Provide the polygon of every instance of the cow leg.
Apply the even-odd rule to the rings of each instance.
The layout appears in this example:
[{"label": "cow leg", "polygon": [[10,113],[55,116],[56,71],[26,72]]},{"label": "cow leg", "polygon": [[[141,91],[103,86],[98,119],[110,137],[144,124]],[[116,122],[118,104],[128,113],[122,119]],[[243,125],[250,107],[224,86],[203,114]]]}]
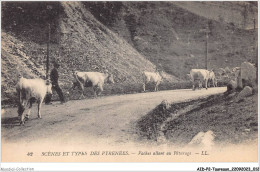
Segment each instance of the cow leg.
[{"label": "cow leg", "polygon": [[101,92],[103,92],[103,88],[102,84],[99,84],[98,88],[99,88],[98,96],[99,94],[100,96]]},{"label": "cow leg", "polygon": [[160,82],[158,82],[157,87],[157,91],[159,91],[159,86]]},{"label": "cow leg", "polygon": [[194,92],[195,88],[195,81],[192,77],[191,79],[192,83],[192,89]]},{"label": "cow leg", "polygon": [[24,124],[24,122],[23,119],[24,121],[23,113],[25,109],[23,105],[21,104],[23,103],[19,103],[18,110],[18,118],[19,116],[18,120],[20,117],[20,124]]},{"label": "cow leg", "polygon": [[18,115],[18,117],[22,117],[21,116],[25,109],[23,105],[22,99],[20,102],[19,100],[18,107],[18,111],[17,109]]},{"label": "cow leg", "polygon": [[84,99],[85,97],[83,93],[82,93],[79,98],[80,99]]},{"label": "cow leg", "polygon": [[82,93],[80,97],[78,97],[80,98],[78,99],[85,98],[84,93],[84,86],[81,82],[80,84],[80,87],[82,91]]},{"label": "cow leg", "polygon": [[145,93],[145,83],[143,83],[143,90]]},{"label": "cow leg", "polygon": [[25,118],[28,119],[29,119],[30,114],[33,102],[33,100],[31,98],[28,103],[29,103],[28,113],[26,114]]},{"label": "cow leg", "polygon": [[17,113],[18,111],[18,117],[22,117],[21,116],[25,109],[21,104],[22,103],[19,103]]},{"label": "cow leg", "polygon": [[19,90],[18,93],[19,99],[18,108],[17,113],[18,111],[18,119],[20,120],[20,124],[24,124],[24,116],[23,114],[25,110],[25,106],[24,105],[26,104],[25,100],[26,96],[25,92],[23,90]]},{"label": "cow leg", "polygon": [[192,86],[192,90],[195,91],[195,83],[196,85],[195,81],[191,82],[193,83]]},{"label": "cow leg", "polygon": [[207,87],[208,81],[206,78],[205,83],[205,88],[208,89]]},{"label": "cow leg", "polygon": [[158,91],[158,88],[159,82],[157,82],[155,87],[155,91]]},{"label": "cow leg", "polygon": [[43,100],[44,99],[40,99],[38,102],[38,118],[42,119],[41,118],[41,112],[40,114],[41,107]]},{"label": "cow leg", "polygon": [[202,89],[202,82],[203,81],[199,80],[199,89]]},{"label": "cow leg", "polygon": [[93,88],[94,97],[97,98],[97,87],[95,86],[91,87]]},{"label": "cow leg", "polygon": [[18,119],[21,115],[21,114],[24,110],[21,105],[21,93],[22,92],[18,91],[17,92],[19,98],[18,107],[17,114],[18,112]]},{"label": "cow leg", "polygon": [[25,99],[20,105],[19,110],[18,108],[18,112],[20,116],[20,124],[24,125],[24,121],[25,117],[24,113],[27,102]]},{"label": "cow leg", "polygon": [[208,83],[209,88],[210,86],[210,84],[211,80],[209,78]]},{"label": "cow leg", "polygon": [[24,121],[25,118],[24,113],[22,113],[20,123],[22,125],[24,125],[25,122]]}]

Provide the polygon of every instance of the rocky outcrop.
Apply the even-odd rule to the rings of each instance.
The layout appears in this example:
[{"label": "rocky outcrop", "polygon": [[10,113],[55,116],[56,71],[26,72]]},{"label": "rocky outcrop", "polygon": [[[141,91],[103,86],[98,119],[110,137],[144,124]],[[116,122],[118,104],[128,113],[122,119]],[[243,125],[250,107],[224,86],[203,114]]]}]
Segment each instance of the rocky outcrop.
[{"label": "rocky outcrop", "polygon": [[253,89],[251,87],[248,86],[244,87],[244,89],[237,95],[236,100],[237,101],[238,101],[244,98],[245,97],[249,96],[253,94]]},{"label": "rocky outcrop", "polygon": [[256,67],[252,64],[248,62],[245,62],[241,64],[241,79],[242,85],[243,87],[247,86],[254,87],[252,88],[256,87],[257,83],[256,82],[257,80]]},{"label": "rocky outcrop", "polygon": [[213,131],[210,130],[206,132],[200,132],[192,138],[192,139],[188,144],[188,146],[199,147],[210,149],[214,144],[215,133],[214,135]]},{"label": "rocky outcrop", "polygon": [[230,91],[228,92],[233,91],[233,93],[236,89],[238,85],[236,80],[233,80],[229,81],[229,82],[227,86],[227,91]]},{"label": "rocky outcrop", "polygon": [[228,91],[242,90],[242,95],[245,93],[250,92],[249,90],[254,91],[252,90],[257,91],[257,78],[256,67],[252,64],[248,62],[243,62],[241,65],[241,67],[237,67],[232,70],[233,73],[235,77],[233,81],[232,79],[228,84],[227,87]]}]

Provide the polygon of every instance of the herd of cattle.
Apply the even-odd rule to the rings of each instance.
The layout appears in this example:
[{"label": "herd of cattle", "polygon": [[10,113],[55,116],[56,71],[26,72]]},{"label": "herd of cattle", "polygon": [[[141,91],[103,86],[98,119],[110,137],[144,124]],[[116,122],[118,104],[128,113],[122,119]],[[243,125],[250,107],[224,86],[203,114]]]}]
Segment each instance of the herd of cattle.
[{"label": "herd of cattle", "polygon": [[[46,95],[52,94],[51,83],[42,79],[28,79],[21,77],[16,87],[17,93],[19,97],[18,112],[20,119],[20,123],[23,124],[26,118],[29,118],[30,113],[33,102],[37,101],[38,107],[38,118],[41,118],[41,114],[40,111],[42,103]],[[80,98],[84,98],[84,87],[93,87],[95,97],[103,91],[103,87],[104,83],[114,83],[113,75],[108,73],[109,72],[104,73],[96,72],[85,72],[73,71],[73,74],[76,81],[72,84],[74,85],[68,90],[70,91],[76,87],[78,87],[81,89],[81,93]],[[191,80],[193,84],[193,90],[195,90],[195,83],[198,82],[199,84],[199,89],[202,88],[202,83],[205,82],[205,88],[208,89],[208,82],[211,81],[214,87],[218,84],[217,83],[214,72],[203,69],[192,69],[189,75]],[[158,72],[143,72],[143,91],[146,92],[146,85],[149,83],[155,83],[155,91],[158,91],[158,87],[162,80],[163,79],[162,72],[156,71]],[[28,112],[25,117],[24,112],[26,107],[28,107]]]}]

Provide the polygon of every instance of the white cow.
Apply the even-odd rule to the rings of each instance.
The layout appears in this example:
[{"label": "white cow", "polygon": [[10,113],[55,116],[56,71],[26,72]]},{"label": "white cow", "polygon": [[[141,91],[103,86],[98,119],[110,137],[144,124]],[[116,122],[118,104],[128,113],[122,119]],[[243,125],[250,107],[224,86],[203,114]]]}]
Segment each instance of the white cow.
[{"label": "white cow", "polygon": [[46,81],[42,79],[36,78],[38,79],[28,79],[21,77],[19,81],[16,86],[16,90],[19,97],[18,112],[18,114],[20,118],[20,123],[23,124],[25,119],[24,113],[26,106],[30,105],[29,106],[29,109],[27,114],[26,117],[29,118],[30,113],[32,105],[35,100],[38,104],[38,118],[41,118],[41,114],[40,112],[42,103],[47,93],[48,94],[52,94],[52,88],[51,90],[52,85],[48,82],[46,84]]},{"label": "white cow", "polygon": [[212,81],[213,86],[216,87],[217,87],[217,80],[214,72],[213,71],[209,71],[209,77],[208,82],[208,86],[210,86],[210,82]]},{"label": "white cow", "polygon": [[144,72],[143,74],[143,78],[144,82],[143,85],[143,89],[144,93],[146,91],[145,89],[145,85],[149,83],[150,82],[155,83],[155,91],[158,91],[158,86],[162,80],[162,77],[160,73],[158,72]]},{"label": "white cow", "polygon": [[[84,87],[92,87],[94,91],[94,96],[97,97],[97,93],[99,96],[100,94],[103,90],[103,87],[104,83],[114,83],[113,75],[112,74],[96,72],[83,72],[75,71],[73,74],[76,80],[76,81],[73,85],[72,89],[74,89],[77,85],[81,89],[82,93],[79,99],[84,98]],[[99,91],[98,93],[96,92]]]},{"label": "white cow", "polygon": [[198,81],[199,83],[199,88],[202,88],[202,82],[205,82],[205,86],[206,90],[208,88],[207,85],[209,77],[209,73],[210,73],[208,70],[204,69],[191,69],[190,74],[191,79],[193,86],[193,90],[195,90],[195,81]]}]

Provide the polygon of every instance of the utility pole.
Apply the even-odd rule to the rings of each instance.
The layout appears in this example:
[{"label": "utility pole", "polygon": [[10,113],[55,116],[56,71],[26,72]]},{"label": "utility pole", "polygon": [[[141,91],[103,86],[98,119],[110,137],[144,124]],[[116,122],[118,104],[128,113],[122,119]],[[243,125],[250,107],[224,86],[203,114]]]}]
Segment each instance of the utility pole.
[{"label": "utility pole", "polygon": [[205,69],[208,69],[208,44],[209,32],[209,28],[207,25],[206,29],[200,29],[200,32],[205,32],[206,36],[206,45],[205,60]]},{"label": "utility pole", "polygon": [[207,71],[208,67],[208,29],[207,27],[206,34],[206,53],[205,64],[205,68]]},{"label": "utility pole", "polygon": [[47,48],[47,52],[46,67],[46,79],[50,78],[49,77],[49,56],[50,42],[50,31],[51,33],[50,20],[51,20],[50,11],[52,8],[52,6],[51,5],[47,5],[47,13],[49,14],[46,14],[50,17],[48,17],[49,21],[48,26],[48,35]]},{"label": "utility pole", "polygon": [[254,26],[254,42],[255,46],[254,44],[254,49],[256,53],[255,54],[256,60],[255,64],[256,62],[256,68],[258,65],[258,49],[257,40],[256,42],[258,35],[257,36],[256,24],[256,20],[257,19],[253,18]]},{"label": "utility pole", "polygon": [[253,18],[254,26],[254,46],[255,56],[256,60],[255,58],[256,62],[255,60],[256,74],[256,81],[258,84],[258,35],[256,27],[256,20],[257,19]]},{"label": "utility pole", "polygon": [[49,75],[49,53],[50,39],[50,24],[48,24],[48,37],[47,48],[47,52],[46,67],[46,79],[48,79]]},{"label": "utility pole", "polygon": [[253,18],[254,26],[254,31],[256,27],[255,28],[256,20],[257,19]]}]

